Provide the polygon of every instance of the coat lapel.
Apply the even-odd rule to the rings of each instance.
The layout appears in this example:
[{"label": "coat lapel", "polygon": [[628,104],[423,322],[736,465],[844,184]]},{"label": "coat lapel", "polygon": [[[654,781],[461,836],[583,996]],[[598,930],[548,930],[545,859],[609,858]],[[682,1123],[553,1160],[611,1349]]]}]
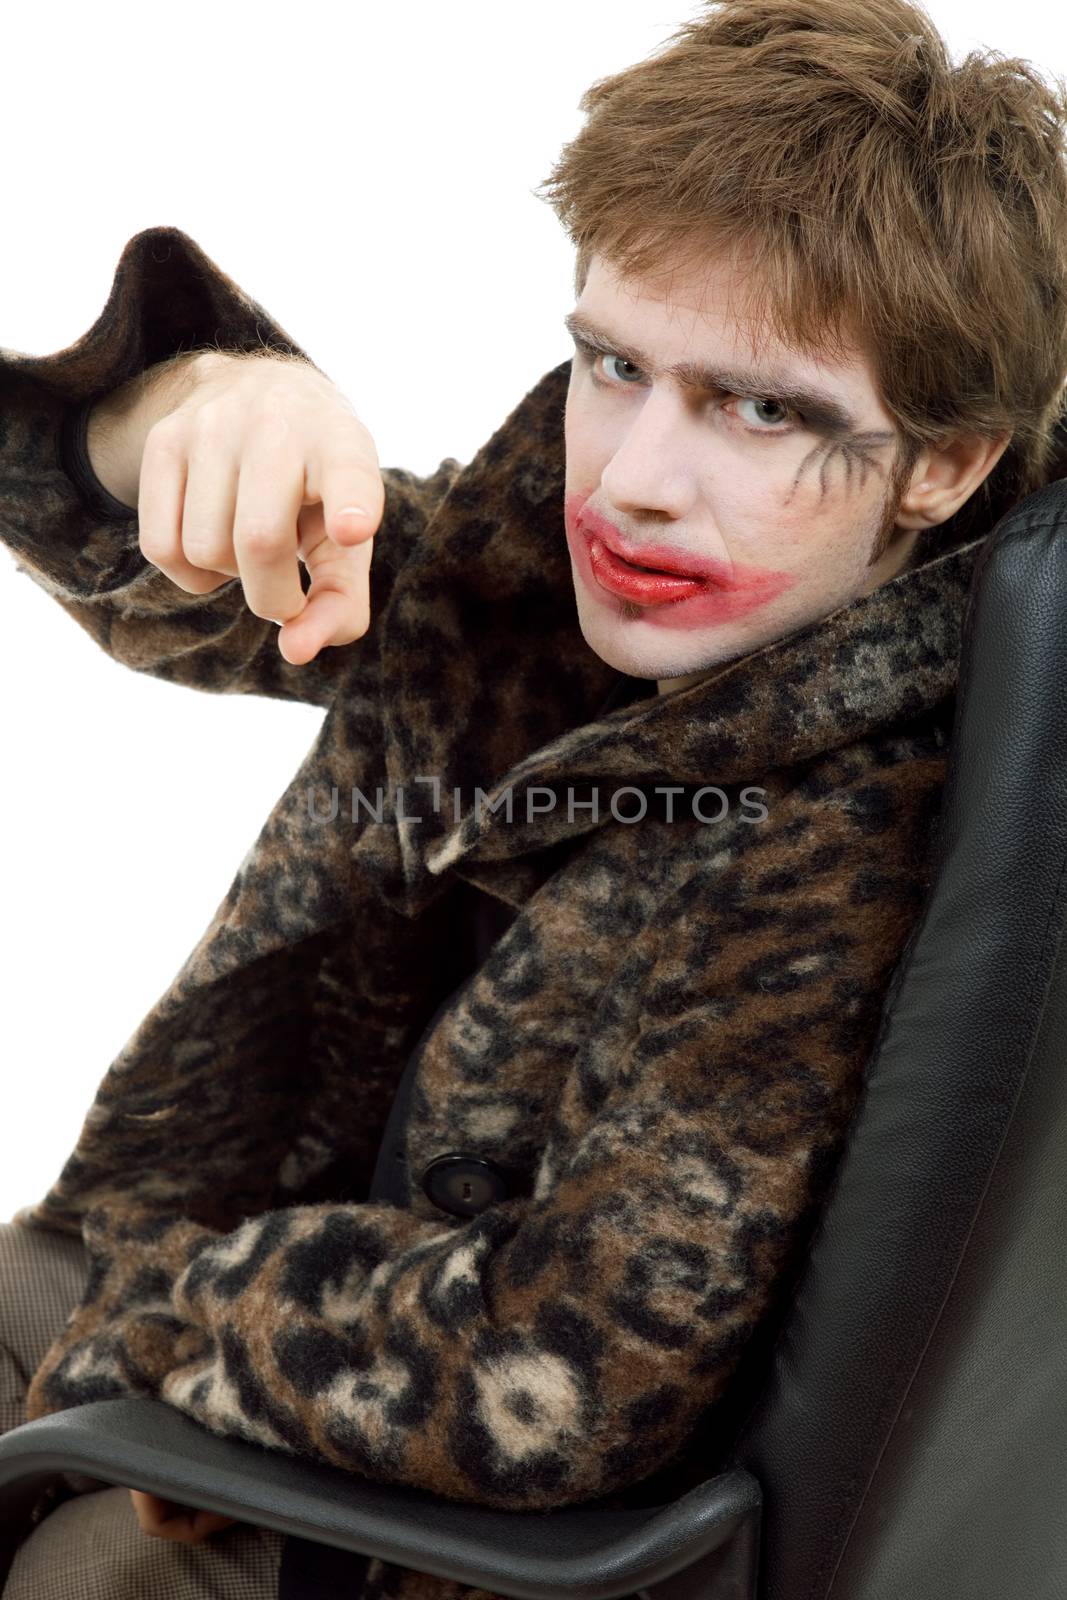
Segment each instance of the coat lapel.
[{"label": "coat lapel", "polygon": [[[578,627],[562,519],[564,472],[563,418],[569,362],[546,373],[472,460],[440,506],[421,547],[401,570],[382,619],[383,715],[386,750],[386,806],[403,865],[396,903],[412,915],[438,892],[427,859],[455,825],[452,790],[459,789],[463,802],[533,752],[593,716],[619,675],[588,648]],[[416,782],[419,777],[438,780],[441,804],[435,806],[432,784]],[[353,849],[367,849],[362,836]]]}]

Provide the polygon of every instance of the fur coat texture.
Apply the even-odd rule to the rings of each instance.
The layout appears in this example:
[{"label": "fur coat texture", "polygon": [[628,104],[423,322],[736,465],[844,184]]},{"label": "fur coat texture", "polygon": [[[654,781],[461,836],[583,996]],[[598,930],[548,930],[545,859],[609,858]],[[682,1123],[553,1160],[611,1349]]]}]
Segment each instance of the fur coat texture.
[{"label": "fur coat texture", "polygon": [[[715,1471],[753,1351],[770,1348],[856,1108],[886,989],[928,887],[971,571],[990,524],[931,529],[910,569],[872,593],[678,691],[623,677],[589,649],[579,630],[562,518],[567,362],[545,373],[466,467],[449,457],[428,477],[386,468],[386,512],[374,546],[370,633],[299,668],[280,657],[276,626],[248,611],[238,579],[203,597],[184,593],[140,555],[135,511],[70,477],[71,434],[84,403],[182,348],[301,349],[180,230],[155,226],[126,243],[103,314],[78,342],[47,358],[0,350],[0,535],[17,562],[119,663],[195,689],[301,699],[325,708],[321,729],[188,959],[102,1077],[75,1148],[48,1193],[12,1221],[82,1235],[93,1263],[84,1296],[31,1381],[29,1417],[128,1393],[161,1399],[210,1429],[377,1480],[506,1510],[653,1502]],[[383,1129],[408,1052],[437,1012],[423,1044],[404,1131],[405,1203],[369,1196]],[[485,1593],[372,1560],[362,1594],[448,1599]],[[489,899],[507,923],[482,962],[474,960],[472,905]]]}]

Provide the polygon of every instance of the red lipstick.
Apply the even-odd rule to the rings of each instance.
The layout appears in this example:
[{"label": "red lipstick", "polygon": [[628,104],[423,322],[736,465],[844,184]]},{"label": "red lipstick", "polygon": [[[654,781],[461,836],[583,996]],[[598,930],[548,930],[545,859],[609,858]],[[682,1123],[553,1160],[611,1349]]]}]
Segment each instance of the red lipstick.
[{"label": "red lipstick", "polygon": [[643,607],[645,620],[676,628],[693,628],[733,620],[770,601],[796,581],[793,574],[691,555],[662,544],[627,545],[616,526],[586,504],[587,497],[573,494],[566,497],[565,520],[569,547],[586,585],[604,600],[610,598]]}]

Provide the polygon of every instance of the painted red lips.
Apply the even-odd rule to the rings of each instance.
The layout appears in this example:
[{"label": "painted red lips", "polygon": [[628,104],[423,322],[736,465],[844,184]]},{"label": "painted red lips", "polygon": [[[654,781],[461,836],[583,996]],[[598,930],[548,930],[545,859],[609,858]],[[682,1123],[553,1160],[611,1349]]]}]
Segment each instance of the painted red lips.
[{"label": "painted red lips", "polygon": [[646,620],[672,627],[694,628],[735,619],[773,599],[796,581],[792,574],[690,554],[664,544],[628,545],[617,526],[587,504],[587,497],[568,495],[565,506],[568,542],[582,577],[596,594],[642,607]]}]

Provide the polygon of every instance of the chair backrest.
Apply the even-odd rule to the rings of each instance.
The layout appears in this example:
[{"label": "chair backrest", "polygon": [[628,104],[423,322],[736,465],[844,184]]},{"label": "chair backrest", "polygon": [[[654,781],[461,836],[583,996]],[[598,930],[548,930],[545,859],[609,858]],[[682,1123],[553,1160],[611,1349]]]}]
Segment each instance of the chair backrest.
[{"label": "chair backrest", "polygon": [[766,1364],[766,1378],[723,1463],[751,1469],[764,1488],[761,1600],[1061,1600],[1067,1592],[1067,581],[1067,485],[1064,478],[1028,497],[1000,521],[981,554],[970,596],[950,757],[933,877],[924,908],[893,978],[855,1119],[794,1294]]}]

